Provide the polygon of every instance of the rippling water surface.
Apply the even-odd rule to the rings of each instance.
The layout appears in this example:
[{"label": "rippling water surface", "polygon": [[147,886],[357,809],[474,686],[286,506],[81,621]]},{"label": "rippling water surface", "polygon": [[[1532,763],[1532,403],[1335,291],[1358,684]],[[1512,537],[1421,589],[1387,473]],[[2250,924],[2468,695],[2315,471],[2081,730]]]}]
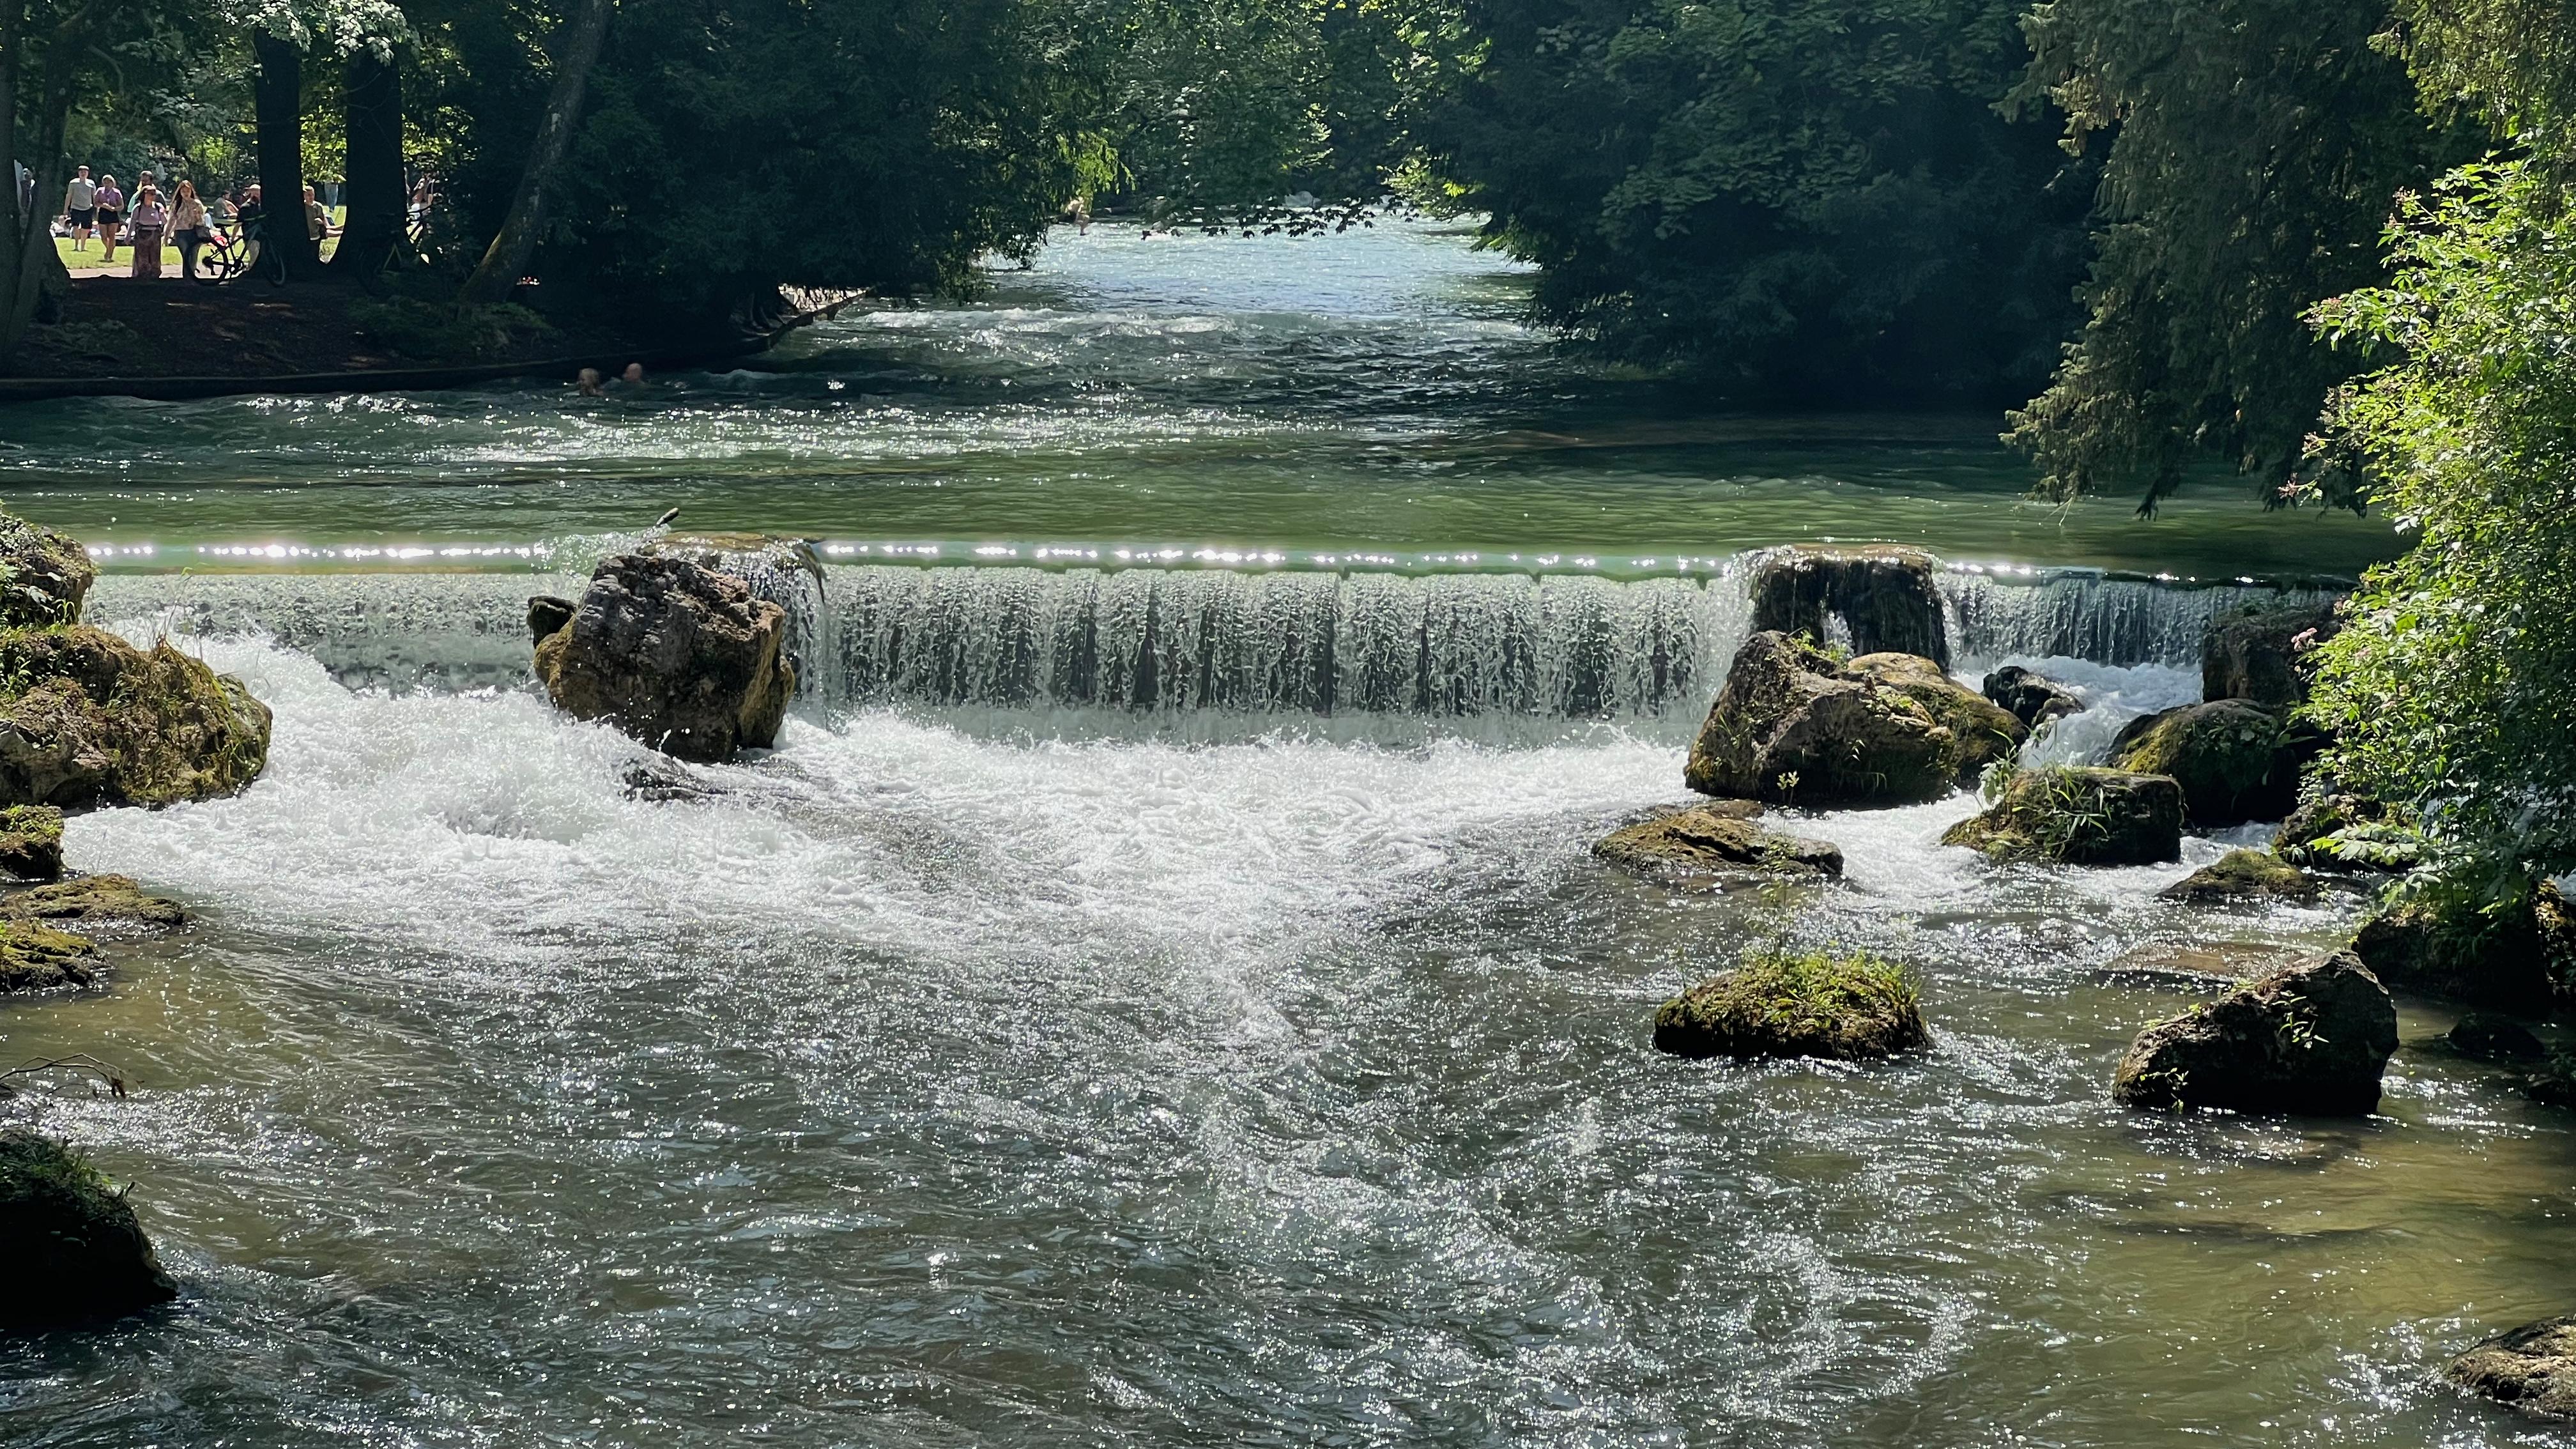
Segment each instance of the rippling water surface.
[{"label": "rippling water surface", "polygon": [[[106,995],[0,1008],[10,1056],[96,1051],[139,1083],[130,1100],[46,1099],[39,1110],[123,1180],[186,1288],[174,1308],[106,1333],[0,1344],[0,1443],[91,1446],[942,1445],[965,1444],[2493,1445],[2551,1441],[2432,1382],[2444,1354],[2576,1297],[2576,1150],[2563,1121],[2434,1043],[2449,1018],[2409,1002],[2382,1116],[2350,1123],[2138,1116],[2109,1104],[2110,1066],[2139,1024],[2202,999],[2206,976],[2334,941],[2359,903],[2235,915],[2157,903],[2152,892],[2228,846],[2199,838],[2176,867],[2000,870],[1936,840],[1972,802],[1793,818],[1850,856],[1839,887],[1682,898],[1604,870],[1585,847],[1638,810],[1678,798],[1681,748],[1721,660],[1744,625],[1733,573],[1535,580],[1420,564],[1310,584],[1041,572],[989,554],[973,574],[836,565],[809,647],[846,688],[809,696],[771,754],[687,773],[687,799],[637,798],[638,746],[554,716],[522,685],[516,599],[545,580],[455,574],[110,578],[94,608],[140,634],[173,627],[278,710],[271,770],[240,799],[73,821],[73,864],[137,874],[203,915],[171,941],[125,947]],[[211,545],[484,541],[546,565],[678,495],[696,520],[948,545],[1168,541],[1323,549],[1700,552],[1842,530],[1926,539],[1965,556],[2201,573],[2333,571],[2386,546],[2361,526],[2212,511],[2145,525],[2027,511],[2008,463],[1971,436],[1723,419],[1607,441],[1530,418],[1608,429],[1626,381],[1588,376],[1509,324],[1513,281],[1448,237],[1409,231],[1324,247],[1073,240],[979,310],[880,313],[800,342],[784,378],[698,378],[592,410],[526,391],[380,402],[66,406],[2,415],[11,500],[165,564]],[[1081,698],[1033,689],[986,647],[1076,613],[1201,619],[1192,659],[1233,659],[1222,603],[1307,599],[1358,679],[1408,627],[1447,693]],[[1758,940],[1884,948],[1921,972],[1934,1048],[1881,1067],[1680,1063],[1648,1049],[1653,1004]],[[2096,701],[2034,758],[2077,758],[2125,715],[2196,696],[2189,653],[2209,595],[2101,583],[2007,593],[1979,576],[1948,583],[1964,668],[2033,658]],[[1665,695],[1463,683],[1497,658],[1626,681],[1663,649]],[[972,669],[907,686],[885,652],[895,618]]]}]

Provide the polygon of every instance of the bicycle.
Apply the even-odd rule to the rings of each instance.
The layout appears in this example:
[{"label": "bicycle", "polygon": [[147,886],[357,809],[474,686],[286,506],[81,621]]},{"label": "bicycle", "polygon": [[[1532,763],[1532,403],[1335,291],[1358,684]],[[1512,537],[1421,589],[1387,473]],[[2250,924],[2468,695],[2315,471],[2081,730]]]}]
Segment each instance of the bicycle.
[{"label": "bicycle", "polygon": [[284,257],[257,243],[260,239],[245,229],[235,233],[218,232],[199,254],[197,281],[202,285],[212,286],[250,276],[262,277],[274,287],[282,287],[286,280]]}]

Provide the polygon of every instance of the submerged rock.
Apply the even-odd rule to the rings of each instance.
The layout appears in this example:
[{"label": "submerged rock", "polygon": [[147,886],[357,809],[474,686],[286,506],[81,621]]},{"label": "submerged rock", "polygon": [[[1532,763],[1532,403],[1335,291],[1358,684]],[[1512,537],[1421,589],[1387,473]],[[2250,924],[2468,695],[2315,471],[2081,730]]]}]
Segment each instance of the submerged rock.
[{"label": "submerged rock", "polygon": [[2539,1320],[2486,1340],[2454,1359],[2445,1369],[2445,1378],[2460,1388],[2534,1416],[2556,1419],[2576,1418],[2576,1314]]},{"label": "submerged rock", "polygon": [[2086,865],[2130,865],[2179,860],[2184,808],[2181,789],[2171,778],[2096,768],[2053,767],[2019,772],[2007,781],[2000,797],[1988,810],[1956,825],[1944,834],[1942,843],[1978,849],[1993,859]]},{"label": "submerged rock", "polygon": [[2164,899],[2195,903],[2231,903],[2266,900],[2313,901],[2318,894],[2318,883],[2304,872],[2257,850],[2236,849],[2158,893]]},{"label": "submerged rock", "polygon": [[62,849],[63,814],[59,808],[46,805],[20,805],[0,808],[0,870],[23,880],[48,881],[59,878],[63,870]]},{"label": "submerged rock", "polygon": [[2298,781],[2297,762],[2283,759],[2286,732],[2281,717],[2243,700],[2221,700],[2140,717],[2123,728],[2112,745],[2112,762],[2122,770],[2171,776],[2181,785],[2192,825],[2206,829],[2285,816],[2295,799]]},{"label": "submerged rock", "polygon": [[1773,876],[1839,878],[1843,868],[1842,852],[1833,843],[1777,832],[1753,823],[1738,810],[1719,808],[1748,802],[1716,802],[1715,806],[1692,808],[1628,826],[1595,843],[1594,853],[1614,865],[1669,884],[1721,883],[1730,878]]},{"label": "submerged rock", "polygon": [[2392,989],[2447,998],[2523,1014],[2542,1015],[2576,976],[2576,917],[2554,886],[2544,882],[2511,906],[2485,913],[2465,904],[2416,901],[2397,905],[2365,920],[2349,947]]},{"label": "submerged rock", "polygon": [[2113,1097],[2126,1106],[2145,1108],[2206,1107],[2261,1114],[2366,1115],[2377,1110],[2385,1061],[2397,1046],[2396,1013],[2388,991],[2351,951],[2270,973],[2191,1011],[2143,1030],[2117,1067]]},{"label": "submerged rock", "polygon": [[222,676],[163,642],[146,651],[99,629],[80,625],[0,634],[0,756],[0,803],[78,807],[128,804],[159,805],[235,794],[264,769],[270,735],[271,713],[232,676]]},{"label": "submerged rock", "polygon": [[2482,1012],[2471,1012],[2461,1017],[2445,1038],[2455,1051],[2470,1058],[2489,1061],[2517,1061],[2538,1060],[2546,1055],[2546,1047],[2537,1036],[2521,1024],[2503,1017]]},{"label": "submerged rock", "polygon": [[1751,584],[1754,630],[1806,635],[1819,644],[1830,638],[1828,617],[1842,620],[1856,654],[1894,652],[1926,657],[1946,668],[1950,655],[1937,581],[1939,561],[1923,550],[1894,546],[1795,545],[1770,552],[1756,568]]},{"label": "submerged rock", "polygon": [[794,687],[794,672],[780,656],[785,616],[776,604],[754,597],[744,581],[677,557],[625,554],[602,561],[569,623],[536,644],[535,671],[556,705],[579,718],[607,720],[642,742],[683,760],[728,760],[739,747],[766,747],[773,741]]},{"label": "submerged rock", "polygon": [[2306,656],[2319,644],[2332,637],[2339,627],[2333,602],[2224,615],[2212,620],[2204,640],[2203,683],[2205,700],[2242,699],[2274,710],[2286,710],[2305,701],[2307,691]]},{"label": "submerged rock", "polygon": [[76,622],[97,571],[85,547],[75,539],[0,512],[0,628],[39,628]]},{"label": "submerged rock", "polygon": [[1951,678],[1929,658],[1901,653],[1876,653],[1853,659],[1842,670],[1847,675],[1898,691],[1922,707],[1954,737],[1958,761],[1956,773],[1962,784],[1973,784],[1989,764],[2014,757],[2030,730],[2017,716]]},{"label": "submerged rock", "polygon": [[1957,738],[1902,691],[1844,671],[1832,657],[1800,639],[1776,632],[1759,632],[1746,640],[1692,748],[1684,776],[1688,787],[1709,795],[1811,804],[1904,804],[1936,799],[1955,787],[1959,771]]},{"label": "submerged rock", "polygon": [[2034,730],[2047,721],[2084,711],[2087,706],[2071,691],[2022,666],[2006,666],[1984,676],[1981,689],[1986,698],[2021,721],[2026,728]]},{"label": "submerged rock", "polygon": [[0,1243],[9,1244],[10,1270],[0,1276],[0,1329],[39,1330],[110,1321],[175,1298],[177,1289],[159,1262],[130,1204],[81,1156],[60,1143],[26,1129],[0,1130]]},{"label": "submerged rock", "polygon": [[16,892],[0,900],[0,917],[39,922],[77,921],[91,927],[118,925],[168,927],[186,923],[188,913],[177,902],[143,892],[134,877],[98,873]]},{"label": "submerged rock", "polygon": [[0,920],[0,995],[36,994],[94,985],[104,965],[94,943],[86,938],[23,919]]},{"label": "submerged rock", "polygon": [[1926,1045],[1930,1040],[1913,982],[1903,969],[1865,953],[1839,957],[1823,953],[1765,952],[1752,957],[1736,971],[1704,981],[1662,1005],[1655,1018],[1654,1045],[1659,1050],[1687,1057],[1814,1057],[1838,1060],[1881,1058]]}]

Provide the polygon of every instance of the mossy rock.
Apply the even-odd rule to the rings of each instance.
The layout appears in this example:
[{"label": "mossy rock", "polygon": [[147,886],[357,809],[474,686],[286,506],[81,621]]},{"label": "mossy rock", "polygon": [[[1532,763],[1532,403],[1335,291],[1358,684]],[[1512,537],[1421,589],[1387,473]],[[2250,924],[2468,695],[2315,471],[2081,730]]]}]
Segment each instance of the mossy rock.
[{"label": "mossy rock", "polygon": [[76,539],[0,512],[0,628],[41,627],[76,622],[97,571],[85,547]]},{"label": "mossy rock", "polygon": [[48,881],[58,879],[63,871],[62,847],[63,817],[60,808],[44,805],[20,805],[0,808],[0,870],[23,880]]},{"label": "mossy rock", "polygon": [[2446,1367],[2444,1377],[2459,1388],[2537,1418],[2552,1420],[2576,1419],[2576,1314],[2537,1321],[2483,1341],[2455,1359]]},{"label": "mossy rock", "polygon": [[0,633],[0,804],[45,804],[69,808],[127,804],[162,805],[234,794],[255,779],[266,763],[272,716],[241,684],[162,642],[145,651],[106,631],[78,626]]},{"label": "mossy rock", "polygon": [[0,1130],[0,1243],[8,1244],[9,1270],[0,1274],[0,1328],[25,1331],[81,1326],[118,1319],[174,1298],[178,1291],[159,1261],[130,1204],[81,1154],[30,1130]]},{"label": "mossy rock", "polygon": [[1878,653],[1855,658],[1844,666],[1844,673],[1897,691],[1924,708],[1934,720],[1954,735],[1959,783],[1972,785],[1991,763],[2013,758],[2029,735],[2029,727],[2008,710],[1954,680],[1929,658],[1902,653]]},{"label": "mossy rock", "polygon": [[1864,952],[1839,956],[1825,952],[1764,951],[1752,955],[1739,970],[1704,981],[1662,1005],[1655,1018],[1654,1045],[1658,1050],[1686,1057],[1811,1057],[1845,1061],[1882,1058],[1926,1045],[1930,1040],[1913,979],[1903,968]]},{"label": "mossy rock", "polygon": [[2397,1045],[2397,1014],[2386,987],[2349,951],[2267,974],[2189,1012],[2154,1024],[2141,1032],[2116,1068],[2113,1096],[2125,1106],[2154,1109],[2215,1108],[2249,1113],[2346,1116],[2367,1115],[2377,1110],[2385,1062]]},{"label": "mossy rock", "polygon": [[1859,654],[1893,651],[1926,657],[1944,666],[1950,657],[1938,584],[1939,560],[1924,550],[1894,545],[1801,544],[1770,550],[1755,566],[1750,585],[1754,630],[1806,635],[1818,641],[1829,637],[1829,620],[1840,619]]},{"label": "mossy rock", "polygon": [[2190,903],[2213,904],[2271,901],[2312,902],[2318,895],[2318,883],[2303,871],[2260,851],[2237,849],[2159,892],[2163,899]]},{"label": "mossy rock", "polygon": [[2097,768],[2052,767],[2018,772],[2007,781],[1995,803],[1987,811],[1955,825],[1943,835],[1943,843],[1977,849],[1994,860],[2079,865],[2131,865],[2179,860],[2184,807],[2180,786],[2170,778]]},{"label": "mossy rock", "polygon": [[1959,775],[1958,738],[1906,693],[1845,671],[1841,662],[1799,637],[1759,631],[1743,645],[1692,747],[1685,771],[1685,785],[1706,795],[1809,805],[1883,805],[1918,803],[1939,798],[1956,787]]},{"label": "mossy rock", "polygon": [[1711,806],[1692,808],[1627,826],[1595,844],[1594,853],[1608,862],[1645,877],[1676,886],[1721,886],[1732,880],[1771,878],[1835,878],[1843,872],[1843,854],[1833,843],[1773,831],[1744,818],[1740,808],[1745,802],[1715,802]]},{"label": "mossy rock", "polygon": [[2350,946],[2391,988],[2527,1015],[2546,1014],[2576,979],[2576,915],[2553,885],[2543,882],[2505,906],[2483,911],[2468,901],[2445,898],[2403,902],[2364,921]]},{"label": "mossy rock", "polygon": [[135,878],[112,874],[88,875],[13,893],[0,900],[0,917],[24,921],[49,922],[78,921],[88,928],[116,926],[171,927],[185,923],[189,916],[179,903],[143,892]]},{"label": "mossy rock", "polygon": [[88,987],[95,984],[104,965],[92,940],[26,919],[0,920],[0,995],[25,995]]},{"label": "mossy rock", "polygon": [[2125,727],[2115,739],[2111,763],[2125,771],[2170,776],[2181,785],[2192,825],[2209,830],[2257,819],[2282,819],[2295,802],[2298,779],[2290,738],[2281,717],[2245,700],[2220,700],[2141,717]]}]

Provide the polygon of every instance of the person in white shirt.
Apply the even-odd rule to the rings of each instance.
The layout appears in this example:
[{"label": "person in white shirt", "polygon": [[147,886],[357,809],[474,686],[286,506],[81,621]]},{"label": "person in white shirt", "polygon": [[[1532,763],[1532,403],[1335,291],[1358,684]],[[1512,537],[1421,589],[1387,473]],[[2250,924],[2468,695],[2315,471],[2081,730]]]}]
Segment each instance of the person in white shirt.
[{"label": "person in white shirt", "polygon": [[91,180],[88,166],[79,166],[66,189],[65,210],[71,233],[74,252],[84,251],[96,221],[96,204],[97,184]]}]

